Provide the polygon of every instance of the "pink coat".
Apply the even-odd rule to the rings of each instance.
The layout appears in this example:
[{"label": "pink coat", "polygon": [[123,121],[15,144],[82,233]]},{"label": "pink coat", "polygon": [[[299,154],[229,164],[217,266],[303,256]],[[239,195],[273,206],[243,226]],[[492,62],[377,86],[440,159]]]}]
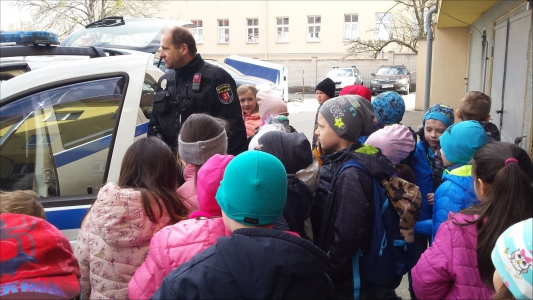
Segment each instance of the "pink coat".
[{"label": "pink coat", "polygon": [[157,224],[150,221],[143,212],[140,192],[132,189],[122,189],[114,183],[110,182],[100,189],[96,201],[83,221],[78,236],[74,253],[80,263],[81,276],[80,280],[81,286],[81,294],[84,299],[128,299],[128,283],[137,269],[145,260],[149,252],[149,245],[153,235],[165,226],[171,220],[164,214]]},{"label": "pink coat", "polygon": [[189,214],[193,212],[198,210],[197,190],[195,185],[195,181],[196,167],[194,164],[187,164],[183,172],[183,176],[186,182],[180,186],[176,191],[183,201],[185,205],[189,210]]},{"label": "pink coat", "polygon": [[247,137],[253,136],[256,132],[256,128],[260,127],[261,125],[260,113],[250,113],[248,114],[243,114],[243,116],[246,128]]},{"label": "pink coat", "polygon": [[454,224],[454,220],[458,223],[475,220],[476,216],[460,214],[455,214],[451,219],[442,224],[438,230],[433,244],[422,255],[416,266],[411,271],[414,291],[418,299],[492,299],[494,293],[482,281],[477,268],[477,255],[476,250],[478,233],[475,225],[461,226]]}]

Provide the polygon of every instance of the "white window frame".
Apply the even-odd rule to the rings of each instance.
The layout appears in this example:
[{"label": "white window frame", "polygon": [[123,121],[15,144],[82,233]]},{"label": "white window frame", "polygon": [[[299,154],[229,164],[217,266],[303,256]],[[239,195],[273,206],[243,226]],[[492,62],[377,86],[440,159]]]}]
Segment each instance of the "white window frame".
[{"label": "white window frame", "polygon": [[[307,17],[308,22],[307,41],[310,42],[320,42],[321,21],[321,16],[319,15],[315,15],[311,16]],[[311,24],[311,17],[313,22]],[[318,19],[318,24],[317,21],[317,17]]]},{"label": "white window frame", "polygon": [[[218,19],[218,43],[221,44],[229,44],[230,40],[229,21],[229,19]],[[224,37],[221,36],[221,30],[224,30]],[[220,22],[222,22],[222,26],[221,24]]]},{"label": "white window frame", "polygon": [[[256,44],[254,43],[259,43],[259,31],[258,18],[248,18],[246,22],[247,22],[247,43]],[[251,36],[249,32],[251,30],[252,30],[252,34]],[[249,22],[252,21],[252,25],[249,25]]]},{"label": "white window frame", "polygon": [[[289,41],[289,17],[277,17],[276,20],[276,42],[279,43],[288,43]],[[278,24],[279,23],[281,19],[281,24]],[[279,34],[281,31],[281,35]]]},{"label": "white window frame", "polygon": [[203,44],[203,21],[200,19],[196,20],[191,20],[191,22],[197,27],[193,28],[192,29],[192,34],[195,40],[196,44]]},{"label": "white window frame", "polygon": [[[350,41],[357,40],[358,38],[358,14],[345,14],[344,17],[344,27],[343,40],[346,41]],[[351,18],[349,22],[347,22],[347,17]],[[354,26],[355,28],[355,35],[354,32]]]},{"label": "white window frame", "polygon": [[[375,37],[375,40],[388,40],[390,39],[391,19],[391,14],[389,13],[376,13]],[[385,17],[388,16],[388,18]]]}]

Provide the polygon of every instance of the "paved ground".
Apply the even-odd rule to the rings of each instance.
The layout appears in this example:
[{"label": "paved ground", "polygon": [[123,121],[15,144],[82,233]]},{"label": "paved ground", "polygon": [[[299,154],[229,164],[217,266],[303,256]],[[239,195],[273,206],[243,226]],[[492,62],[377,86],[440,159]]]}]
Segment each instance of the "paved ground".
[{"label": "paved ground", "polygon": [[[290,123],[298,132],[303,132],[310,141],[312,141],[314,121],[318,105],[314,94],[306,94],[302,102],[302,94],[294,94],[289,97],[292,100],[288,102],[289,117]],[[414,111],[414,104],[415,94],[414,93],[403,97],[406,104],[406,111],[402,123],[403,124],[412,128],[416,131],[422,120],[423,112],[419,111]],[[408,288],[407,274],[403,279],[401,284],[396,290],[397,295],[403,299],[410,299]]]}]

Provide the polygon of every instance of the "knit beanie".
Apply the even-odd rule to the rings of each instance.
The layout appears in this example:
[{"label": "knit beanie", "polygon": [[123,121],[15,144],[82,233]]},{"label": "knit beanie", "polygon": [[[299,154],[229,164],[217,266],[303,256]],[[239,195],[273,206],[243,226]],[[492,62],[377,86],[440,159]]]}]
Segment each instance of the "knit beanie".
[{"label": "knit beanie", "polygon": [[356,142],[360,135],[361,131],[369,131],[373,123],[374,113],[371,104],[365,99],[357,95],[347,95],[331,99],[327,101],[320,107],[319,111],[326,120],[332,129],[342,138],[351,142]]},{"label": "knit beanie", "polygon": [[432,105],[429,109],[428,109],[424,115],[423,120],[423,124],[424,126],[426,120],[431,119],[439,120],[439,121],[443,122],[446,126],[447,127],[453,124],[454,122],[454,111],[452,107],[450,106],[439,103]]},{"label": "knit beanie", "polygon": [[403,98],[396,92],[389,91],[387,92],[381,93],[375,97],[372,101],[372,105],[374,109],[374,112],[379,122],[386,124],[395,124],[399,123],[402,119],[405,112],[405,104]]},{"label": "knit beanie", "polygon": [[340,92],[340,96],[347,95],[358,95],[364,98],[369,101],[371,101],[371,91],[366,87],[362,85],[360,85],[354,84],[356,85],[352,85],[344,87]]},{"label": "knit beanie", "polygon": [[487,135],[485,131],[478,121],[464,121],[448,127],[444,132],[440,138],[440,145],[446,159],[453,164],[467,164],[474,156],[477,151],[488,143]]},{"label": "knit beanie", "polygon": [[226,154],[227,150],[227,137],[226,132],[224,129],[219,135],[209,140],[204,141],[200,141],[189,143],[183,142],[179,134],[178,141],[178,147],[180,158],[189,163],[196,165],[202,165],[211,157],[215,154]]},{"label": "knit beanie", "polygon": [[259,112],[262,123],[267,116],[272,114],[277,115],[282,115],[289,116],[287,105],[283,100],[279,94],[272,90],[262,90],[257,93],[256,97],[259,108]]},{"label": "knit beanie", "polygon": [[492,261],[495,268],[504,283],[516,299],[533,299],[533,217],[513,225],[503,232],[497,240],[491,255]]},{"label": "knit beanie", "polygon": [[295,174],[299,171],[308,167],[313,161],[313,156],[310,143],[304,134],[295,132],[293,133],[287,133],[279,131],[271,131],[264,134],[259,140],[259,150],[266,152],[273,155],[281,161],[285,168],[287,174]]},{"label": "knit beanie", "polygon": [[274,224],[282,214],[285,205],[287,193],[287,174],[281,161],[272,155],[265,152],[252,150],[244,152],[235,157],[228,165],[225,170],[223,179],[216,195],[217,201],[225,215],[239,223],[246,225],[265,225]]},{"label": "knit beanie", "polygon": [[380,148],[383,154],[395,165],[399,164],[403,160],[408,157],[410,153],[414,150],[416,145],[414,137],[408,127],[398,124],[394,124],[390,126],[386,126],[370,135],[364,144]]},{"label": "knit beanie", "polygon": [[335,95],[335,85],[334,81],[330,78],[326,78],[323,80],[316,86],[315,91],[316,93],[316,90],[319,90],[326,94],[329,98],[333,98]]},{"label": "knit beanie", "polygon": [[211,218],[212,217],[218,217],[222,216],[220,206],[219,206],[215,197],[221,181],[223,177],[225,169],[234,156],[230,155],[224,155],[216,154],[206,161],[206,163],[198,170],[197,179],[197,198],[199,206],[199,210],[191,213],[190,218],[203,217]]}]

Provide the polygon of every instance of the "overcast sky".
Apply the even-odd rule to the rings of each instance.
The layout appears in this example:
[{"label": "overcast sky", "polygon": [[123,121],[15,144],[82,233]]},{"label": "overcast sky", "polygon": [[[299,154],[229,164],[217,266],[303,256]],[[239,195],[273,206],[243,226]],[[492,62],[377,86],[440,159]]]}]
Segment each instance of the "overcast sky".
[{"label": "overcast sky", "polygon": [[26,21],[30,20],[30,14],[27,12],[20,12],[17,8],[12,8],[10,4],[16,1],[8,1],[0,0],[0,21],[1,23],[0,28],[3,30],[8,30],[9,24],[13,23],[18,24],[21,20]]}]

